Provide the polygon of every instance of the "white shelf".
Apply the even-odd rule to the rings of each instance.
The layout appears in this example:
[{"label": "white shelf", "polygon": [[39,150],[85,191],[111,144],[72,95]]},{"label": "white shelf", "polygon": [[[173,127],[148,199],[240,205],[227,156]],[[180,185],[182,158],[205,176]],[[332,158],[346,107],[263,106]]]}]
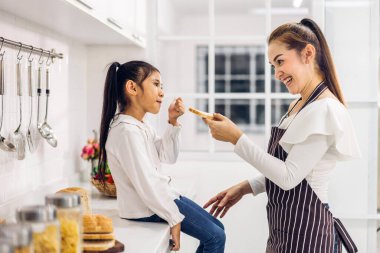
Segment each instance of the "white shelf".
[{"label": "white shelf", "polygon": [[52,30],[79,41],[87,45],[101,44],[102,45],[135,45],[144,48],[146,44],[144,38],[137,36],[134,32],[123,27],[120,28],[97,13],[96,10],[87,8],[79,2],[74,0],[0,0],[0,9],[11,14],[31,21]]}]

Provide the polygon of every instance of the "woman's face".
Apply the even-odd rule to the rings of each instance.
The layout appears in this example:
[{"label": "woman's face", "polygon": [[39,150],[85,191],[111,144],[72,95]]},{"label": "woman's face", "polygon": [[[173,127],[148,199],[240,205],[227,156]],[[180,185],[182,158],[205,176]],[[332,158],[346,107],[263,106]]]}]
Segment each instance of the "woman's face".
[{"label": "woman's face", "polygon": [[294,49],[289,50],[284,43],[277,41],[273,41],[269,44],[268,49],[269,62],[275,70],[275,78],[283,83],[291,94],[299,94],[304,88],[307,83],[310,82],[312,75],[310,65],[306,60],[306,56],[303,56],[304,52],[299,53]]},{"label": "woman's face", "polygon": [[142,84],[143,90],[143,91],[139,87],[140,91],[138,97],[139,103],[142,108],[145,112],[147,112],[155,114],[159,112],[163,99],[164,95],[163,88],[162,90],[161,76],[159,72],[153,72],[150,76],[145,79]]}]

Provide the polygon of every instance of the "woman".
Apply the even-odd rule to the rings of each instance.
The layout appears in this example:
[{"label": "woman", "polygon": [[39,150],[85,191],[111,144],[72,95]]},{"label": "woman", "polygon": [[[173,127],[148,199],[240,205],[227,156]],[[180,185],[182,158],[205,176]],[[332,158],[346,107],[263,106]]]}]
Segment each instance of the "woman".
[{"label": "woman", "polygon": [[237,203],[245,194],[252,193],[256,195],[265,191],[268,196],[267,213],[269,228],[269,237],[267,243],[267,252],[341,252],[342,241],[348,252],[357,252],[356,247],[339,220],[333,218],[328,206],[328,178],[337,161],[359,157],[360,155],[353,128],[337,78],[328,45],[320,29],[315,22],[309,19],[304,19],[299,23],[284,24],[273,31],[268,40],[268,50],[269,60],[275,71],[275,77],[285,85],[291,94],[300,94],[300,98],[292,102],[287,113],[281,120],[278,127],[273,127],[267,153],[248,139],[236,125],[227,118],[219,114],[214,114],[214,120],[204,119],[215,139],[230,142],[235,145],[234,151],[263,174],[249,181],[244,181],[220,193],[208,201],[203,208],[213,205],[209,213],[223,217],[233,205]]},{"label": "woman", "polygon": [[114,179],[117,190],[118,211],[121,218],[144,222],[165,222],[169,223],[172,240],[171,250],[176,251],[180,250],[180,230],[197,239],[201,242],[196,252],[211,253],[224,253],[225,235],[223,224],[191,200],[181,195],[170,184],[171,178],[161,172],[161,163],[174,163],[178,157],[179,149],[179,135],[181,128],[178,119],[184,112],[184,105],[181,98],[175,99],[168,108],[168,120],[167,129],[162,137],[158,136],[154,128],[144,122],[144,118],[147,113],[158,114],[164,98],[160,73],[157,68],[143,61],[131,61],[123,64],[113,63],[109,67],[105,83],[100,138],[100,171],[104,176],[104,169],[108,163]]}]

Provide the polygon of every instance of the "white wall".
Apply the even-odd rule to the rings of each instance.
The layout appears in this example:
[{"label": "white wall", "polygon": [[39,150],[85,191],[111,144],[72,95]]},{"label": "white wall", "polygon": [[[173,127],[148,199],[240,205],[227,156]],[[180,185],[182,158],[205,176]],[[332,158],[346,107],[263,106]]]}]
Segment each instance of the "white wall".
[{"label": "white wall", "polygon": [[[80,165],[80,151],[86,140],[86,123],[81,120],[86,113],[86,48],[80,44],[45,28],[9,14],[0,11],[0,29],[2,37],[49,50],[53,48],[64,55],[64,59],[51,65],[50,86],[51,91],[48,120],[49,125],[53,128],[58,140],[58,148],[53,148],[44,140],[39,137],[38,131],[35,136],[40,140],[38,148],[35,153],[31,154],[26,146],[26,160],[19,161],[15,159],[15,154],[0,151],[0,217],[13,218],[15,207],[28,203],[42,204],[43,199],[36,199],[30,198],[34,193],[39,192],[50,193],[64,185],[68,178],[73,178]],[[6,51],[5,55],[6,69],[5,73],[6,89],[3,127],[1,134],[7,137],[16,130],[18,123],[18,99],[16,99],[15,69],[17,50],[3,47]],[[21,53],[24,55],[22,61],[23,99],[23,118],[22,130],[25,134],[29,121],[29,101],[26,80],[27,53]],[[36,128],[36,92],[34,88],[34,110],[33,127]],[[41,104],[44,112],[45,98],[43,94]],[[33,55],[35,64],[38,59],[38,55]],[[45,79],[43,79],[43,89],[45,85]],[[41,113],[41,118],[46,114]]]},{"label": "white wall", "polygon": [[87,96],[88,94],[87,105],[88,110],[86,122],[88,127],[86,128],[89,134],[93,128],[99,131],[100,127],[101,114],[102,110],[103,94],[105,80],[109,64],[117,60],[121,64],[133,60],[146,60],[146,50],[133,46],[88,46],[87,63]]},{"label": "white wall", "polygon": [[335,172],[331,182],[332,210],[335,215],[342,218],[358,245],[359,252],[376,252],[376,220],[370,219],[377,213],[376,206],[377,168],[378,108],[377,104],[378,96],[378,87],[379,25],[378,21],[379,13],[378,1],[351,1],[352,5],[336,7],[333,2],[326,3],[326,10],[325,31],[333,56],[344,92],[356,130],[362,154],[362,159],[348,163],[341,163]]}]

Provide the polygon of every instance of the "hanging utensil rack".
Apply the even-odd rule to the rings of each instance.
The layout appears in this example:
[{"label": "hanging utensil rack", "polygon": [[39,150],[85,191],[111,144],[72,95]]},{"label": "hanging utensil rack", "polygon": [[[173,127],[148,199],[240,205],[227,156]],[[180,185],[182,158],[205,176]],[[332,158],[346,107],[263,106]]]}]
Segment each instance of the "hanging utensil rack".
[{"label": "hanging utensil rack", "polygon": [[52,60],[55,58],[63,59],[63,54],[61,53],[56,53],[54,49],[48,50],[47,50],[22,43],[23,42],[18,42],[8,39],[1,37],[0,38],[0,45],[4,45],[4,46],[16,48],[26,52],[33,53],[33,52],[37,53],[41,56],[45,56],[50,57],[51,61]]}]

